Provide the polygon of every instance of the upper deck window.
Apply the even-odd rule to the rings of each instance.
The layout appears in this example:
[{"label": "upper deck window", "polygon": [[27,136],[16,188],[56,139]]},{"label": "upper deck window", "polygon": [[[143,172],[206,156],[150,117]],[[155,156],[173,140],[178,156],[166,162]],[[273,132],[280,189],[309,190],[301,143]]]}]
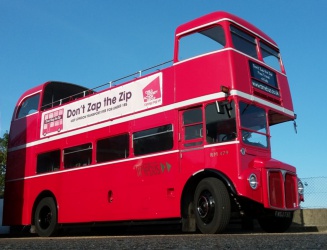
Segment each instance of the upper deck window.
[{"label": "upper deck window", "polygon": [[271,67],[279,71],[281,71],[280,60],[280,56],[278,52],[279,51],[277,51],[271,47],[262,42],[260,42],[260,47],[263,59],[264,62]]},{"label": "upper deck window", "polygon": [[36,94],[36,95],[31,96],[25,99],[20,106],[17,114],[16,118],[21,118],[33,113],[37,112],[39,103],[40,94]]},{"label": "upper deck window", "polygon": [[68,102],[85,96],[92,93],[94,92],[90,90],[81,86],[73,84],[61,82],[50,82],[45,86],[41,110],[44,110],[58,106]]},{"label": "upper deck window", "polygon": [[233,44],[236,49],[254,58],[258,59],[256,47],[256,44],[255,37],[252,36],[237,28],[233,26],[230,26],[231,33],[232,37]]},{"label": "upper deck window", "polygon": [[200,55],[219,50],[225,47],[225,36],[223,28],[220,26],[215,26],[210,28],[199,31],[183,37],[179,41],[179,60],[183,60]]}]

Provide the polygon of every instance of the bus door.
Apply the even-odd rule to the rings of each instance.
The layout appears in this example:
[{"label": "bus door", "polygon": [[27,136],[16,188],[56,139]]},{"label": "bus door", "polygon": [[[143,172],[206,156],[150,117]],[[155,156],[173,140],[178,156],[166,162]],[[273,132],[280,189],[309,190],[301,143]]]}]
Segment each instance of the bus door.
[{"label": "bus door", "polygon": [[196,107],[188,109],[179,111],[179,121],[180,126],[179,131],[179,138],[180,160],[180,164],[181,172],[188,173],[192,174],[198,170],[204,168],[204,154],[203,149],[205,133],[204,132],[203,112],[202,107]]}]

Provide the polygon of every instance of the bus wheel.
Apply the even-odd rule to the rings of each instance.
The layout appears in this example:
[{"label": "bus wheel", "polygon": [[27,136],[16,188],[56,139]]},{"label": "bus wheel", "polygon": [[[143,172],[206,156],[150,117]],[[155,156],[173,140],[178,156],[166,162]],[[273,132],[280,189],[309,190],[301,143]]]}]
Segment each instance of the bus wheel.
[{"label": "bus wheel", "polygon": [[267,216],[258,218],[258,221],[261,228],[265,231],[269,233],[280,233],[284,232],[291,226],[293,219],[293,212],[290,212],[292,216],[283,218],[272,216]]},{"label": "bus wheel", "polygon": [[57,231],[57,212],[56,205],[52,197],[46,197],[41,200],[38,204],[36,208],[34,217],[34,221],[36,232],[39,236],[44,237],[49,237],[54,235]]},{"label": "bus wheel", "polygon": [[225,186],[219,179],[214,178],[210,177],[211,178],[206,178],[199,182],[194,195],[194,209],[196,221],[197,226],[200,231],[205,234],[210,234],[219,233],[223,231],[227,226],[229,222],[231,213],[231,208],[229,195]]}]

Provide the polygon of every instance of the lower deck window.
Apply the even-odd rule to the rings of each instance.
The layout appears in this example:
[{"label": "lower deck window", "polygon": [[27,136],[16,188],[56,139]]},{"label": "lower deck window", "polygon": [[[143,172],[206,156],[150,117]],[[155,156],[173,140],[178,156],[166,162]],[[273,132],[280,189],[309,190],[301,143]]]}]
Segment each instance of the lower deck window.
[{"label": "lower deck window", "polygon": [[206,122],[206,139],[208,144],[217,143],[231,141],[235,140],[237,136],[236,129],[236,122],[235,107],[234,102],[216,102],[210,104],[206,106],[205,110]]},{"label": "lower deck window", "polygon": [[133,139],[134,155],[141,155],[158,152],[167,150],[172,149],[173,145],[173,131],[171,123],[170,125],[166,125],[150,129],[137,132],[133,134]]},{"label": "lower deck window", "polygon": [[242,140],[245,144],[264,148],[268,148],[269,136],[267,128],[266,113],[264,109],[251,104],[243,103],[245,102],[240,102],[240,113]]},{"label": "lower deck window", "polygon": [[50,152],[39,154],[37,157],[37,171],[38,175],[40,173],[53,172],[51,171],[59,170],[60,164],[60,150],[56,150]]},{"label": "lower deck window", "polygon": [[89,144],[85,144],[69,148],[64,149],[64,164],[65,168],[71,168],[85,166],[90,165],[92,160],[92,143],[87,143]]},{"label": "lower deck window", "polygon": [[184,140],[187,142],[183,144],[186,147],[196,146],[204,144],[203,143],[203,125],[202,108],[193,108],[195,109],[190,109],[183,112],[183,117],[182,115],[183,120]]},{"label": "lower deck window", "polygon": [[127,134],[122,134],[124,135],[120,135],[100,140],[97,142],[96,157],[98,163],[110,161],[127,158],[129,154],[129,135]]}]

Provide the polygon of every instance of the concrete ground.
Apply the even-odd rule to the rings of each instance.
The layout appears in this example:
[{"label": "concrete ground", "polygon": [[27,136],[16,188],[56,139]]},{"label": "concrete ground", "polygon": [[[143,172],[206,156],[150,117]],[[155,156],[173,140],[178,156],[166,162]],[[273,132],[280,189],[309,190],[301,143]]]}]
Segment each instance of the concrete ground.
[{"label": "concrete ground", "polygon": [[[293,223],[291,227],[288,231],[311,232],[327,232],[327,209],[303,209],[296,211],[294,214]],[[2,226],[2,203],[3,201],[4,200],[0,199],[0,234],[8,234],[10,229],[8,226]],[[258,226],[256,222],[253,228],[259,228],[259,224]]]}]

